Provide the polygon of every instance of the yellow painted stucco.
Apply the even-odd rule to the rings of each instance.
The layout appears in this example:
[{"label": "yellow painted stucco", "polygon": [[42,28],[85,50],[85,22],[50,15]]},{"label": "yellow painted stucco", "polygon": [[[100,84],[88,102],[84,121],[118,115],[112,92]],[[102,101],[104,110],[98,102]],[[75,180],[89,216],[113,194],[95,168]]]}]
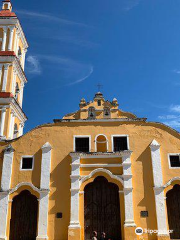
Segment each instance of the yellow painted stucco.
[{"label": "yellow painted stucco", "polygon": [[[68,229],[70,218],[70,190],[71,158],[68,154],[73,151],[73,135],[91,135],[91,140],[92,152],[95,151],[95,144],[94,140],[99,133],[103,133],[107,137],[109,144],[109,152],[112,148],[111,139],[111,135],[118,134],[125,134],[129,136],[130,146],[130,150],[133,151],[132,158],[133,190],[133,198],[135,221],[136,225],[144,228],[157,229],[155,203],[153,189],[152,161],[149,146],[153,139],[157,140],[161,146],[161,151],[163,175],[164,184],[174,177],[179,176],[180,169],[169,169],[168,160],[168,153],[176,153],[180,152],[180,137],[178,133],[161,124],[138,122],[111,122],[97,123],[93,122],[75,123],[60,123],[45,125],[31,131],[20,138],[11,142],[12,145],[15,150],[14,155],[11,188],[14,188],[18,183],[25,182],[30,182],[35,186],[39,188],[40,184],[41,154],[41,147],[48,141],[53,147],[52,153],[51,176],[49,203],[49,222],[48,229],[49,239],[59,239],[64,240],[68,238]],[[20,164],[22,155],[34,155],[35,159],[34,171],[20,171]],[[121,163],[121,158],[117,159],[110,159],[81,159],[83,164],[91,162],[96,163]],[[81,234],[82,240],[84,235],[83,230],[84,223],[83,200],[83,196],[80,196],[80,222],[82,227]],[[124,213],[123,195],[120,199],[121,209],[121,220],[123,225]],[[139,212],[143,210],[149,210],[149,218],[141,218]],[[130,235],[129,230],[133,236],[134,229],[124,229],[122,224],[123,236]],[[81,169],[81,175],[88,175],[94,168]],[[113,169],[107,168],[114,174],[122,174],[122,169]],[[57,212],[63,212],[63,218],[57,220],[55,216]],[[150,240],[157,239],[155,235],[143,236]],[[0,153],[5,148],[5,144],[2,143]],[[109,176],[105,176],[108,180],[112,182]],[[90,183],[96,176],[89,180]],[[80,188],[83,192],[84,185]],[[2,166],[2,156],[1,159],[0,166]],[[128,237],[127,239],[133,239]]]}]

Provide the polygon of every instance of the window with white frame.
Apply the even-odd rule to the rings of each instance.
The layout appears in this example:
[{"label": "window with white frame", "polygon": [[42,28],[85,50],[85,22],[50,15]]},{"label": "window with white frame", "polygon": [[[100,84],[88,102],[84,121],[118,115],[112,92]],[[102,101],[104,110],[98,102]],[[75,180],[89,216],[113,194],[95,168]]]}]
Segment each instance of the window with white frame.
[{"label": "window with white frame", "polygon": [[34,160],[33,156],[23,156],[21,162],[21,170],[33,170]]},{"label": "window with white frame", "polygon": [[75,137],[75,152],[90,152],[90,141],[89,137]]},{"label": "window with white frame", "polygon": [[171,154],[169,155],[169,159],[170,167],[173,168],[180,168],[180,154]]},{"label": "window with white frame", "polygon": [[113,151],[116,152],[127,150],[128,150],[128,137],[126,136],[113,136]]}]

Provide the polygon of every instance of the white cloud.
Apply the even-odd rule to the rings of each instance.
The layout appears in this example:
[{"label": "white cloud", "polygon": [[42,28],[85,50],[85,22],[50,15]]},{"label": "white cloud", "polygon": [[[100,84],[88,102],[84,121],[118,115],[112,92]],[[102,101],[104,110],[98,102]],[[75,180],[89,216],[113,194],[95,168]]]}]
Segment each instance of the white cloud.
[{"label": "white cloud", "polygon": [[162,116],[158,116],[159,119],[166,120],[175,119],[179,117],[180,117],[180,116],[172,115],[164,115]]},{"label": "white cloud", "polygon": [[31,74],[41,74],[41,70],[40,63],[37,57],[35,56],[29,55],[26,60],[27,61],[27,65],[26,69],[27,67],[27,72]]},{"label": "white cloud", "polygon": [[180,105],[171,105],[170,107],[170,111],[173,112],[180,113]]},{"label": "white cloud", "polygon": [[175,69],[175,70],[172,71],[175,72],[173,73],[180,74],[180,70]]},{"label": "white cloud", "polygon": [[124,8],[122,8],[126,11],[129,11],[138,5],[141,1],[142,0],[125,0],[124,4]]},{"label": "white cloud", "polygon": [[180,128],[180,117],[179,119],[170,121],[163,122],[164,124],[174,128]]},{"label": "white cloud", "polygon": [[61,56],[47,55],[38,55],[38,58],[43,62],[50,62],[48,65],[49,67],[54,68],[59,71],[60,71],[61,80],[61,82],[63,78],[64,84],[65,86],[69,86],[77,84],[82,82],[86,80],[92,74],[94,70],[92,65],[90,64],[81,63],[81,62],[74,60],[70,58],[66,58]]},{"label": "white cloud", "polygon": [[33,17],[37,19],[38,18],[44,21],[50,21],[57,22],[62,24],[71,25],[75,25],[81,27],[89,27],[88,25],[81,23],[69,20],[56,16],[52,15],[48,13],[37,12],[33,12],[25,10],[16,10],[16,12],[20,15],[24,16],[25,17],[30,17],[34,18]]}]

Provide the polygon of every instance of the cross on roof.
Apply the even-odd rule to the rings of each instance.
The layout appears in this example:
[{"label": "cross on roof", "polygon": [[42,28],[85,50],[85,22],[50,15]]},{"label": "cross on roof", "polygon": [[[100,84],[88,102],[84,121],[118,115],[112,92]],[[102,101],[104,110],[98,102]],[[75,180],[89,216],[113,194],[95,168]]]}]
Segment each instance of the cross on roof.
[{"label": "cross on roof", "polygon": [[102,86],[99,82],[97,85],[98,89],[98,91],[99,93],[102,87],[103,89],[103,84]]}]

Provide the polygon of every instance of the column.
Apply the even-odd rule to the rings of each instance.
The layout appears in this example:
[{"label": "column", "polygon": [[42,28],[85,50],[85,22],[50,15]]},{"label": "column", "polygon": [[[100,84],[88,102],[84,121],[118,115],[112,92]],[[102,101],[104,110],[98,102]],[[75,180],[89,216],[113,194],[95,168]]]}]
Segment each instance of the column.
[{"label": "column", "polygon": [[20,36],[19,32],[17,32],[17,33],[17,39],[16,44],[16,48],[15,52],[18,57],[19,44]]},{"label": "column", "polygon": [[22,136],[23,134],[24,123],[20,123],[19,136]]},{"label": "column", "polygon": [[2,92],[5,92],[6,90],[7,80],[8,76],[8,72],[9,64],[4,64],[4,72],[3,81],[2,88]]},{"label": "column", "polygon": [[44,240],[48,239],[47,230],[48,232],[48,209],[49,195],[50,181],[51,161],[51,154],[52,148],[51,146],[48,142],[42,146],[42,156],[41,171],[41,175],[40,186],[41,192],[39,202],[39,209],[38,228],[38,235],[36,239],[39,240]]},{"label": "column", "polygon": [[12,109],[11,111],[10,119],[10,123],[9,127],[10,125],[9,130],[9,137],[8,135],[9,139],[13,139],[14,131],[14,125],[15,117],[15,113]]},{"label": "column", "polygon": [[0,218],[1,222],[0,227],[0,240],[6,240],[7,238],[6,234],[8,210],[9,193],[11,181],[12,170],[13,158],[14,154],[14,150],[10,144],[4,151],[4,155],[2,173],[1,185],[0,198]]},{"label": "column", "polygon": [[13,94],[14,96],[15,94],[16,80],[17,73],[16,70],[13,70],[13,76],[12,87],[11,91]]},{"label": "column", "polygon": [[8,51],[11,51],[12,49],[13,38],[14,30],[14,26],[10,26],[9,28],[10,32],[9,41],[8,47]]},{"label": "column", "polygon": [[24,84],[25,83],[21,83],[20,94],[20,106],[22,107],[23,98]]},{"label": "column", "polygon": [[79,221],[79,199],[80,181],[80,155],[78,155],[75,153],[71,153],[72,162],[71,167],[71,201],[70,218],[70,222],[68,234],[68,240],[72,240],[71,239],[75,240],[79,240],[81,236],[80,236],[81,231],[80,231],[81,229]]},{"label": "column", "polygon": [[6,47],[7,35],[7,27],[3,27],[3,35],[2,46],[1,50],[4,51],[5,51]]},{"label": "column", "polygon": [[169,239],[169,235],[167,231],[167,227],[166,220],[167,222],[166,215],[165,200],[164,195],[163,183],[163,179],[161,163],[160,146],[160,144],[155,140],[153,140],[150,146],[151,151],[152,165],[153,171],[154,189],[155,199],[156,209],[157,221],[158,235],[158,239]]},{"label": "column", "polygon": [[3,64],[0,64],[0,84],[1,86],[2,78],[2,70]]},{"label": "column", "polygon": [[22,54],[22,60],[21,61],[23,70],[24,70],[25,62],[25,58],[27,50],[28,49],[23,49]]},{"label": "column", "polygon": [[137,235],[135,233],[135,229],[136,225],[134,221],[134,217],[133,200],[133,194],[132,179],[131,160],[131,156],[132,152],[130,151],[125,151],[121,153],[122,157],[123,174],[124,184],[124,197],[125,213],[124,232],[125,236],[125,240],[133,239],[137,239]]},{"label": "column", "polygon": [[1,110],[1,115],[0,128],[0,137],[4,137],[4,129],[5,121],[6,109],[4,108],[2,109]]}]

